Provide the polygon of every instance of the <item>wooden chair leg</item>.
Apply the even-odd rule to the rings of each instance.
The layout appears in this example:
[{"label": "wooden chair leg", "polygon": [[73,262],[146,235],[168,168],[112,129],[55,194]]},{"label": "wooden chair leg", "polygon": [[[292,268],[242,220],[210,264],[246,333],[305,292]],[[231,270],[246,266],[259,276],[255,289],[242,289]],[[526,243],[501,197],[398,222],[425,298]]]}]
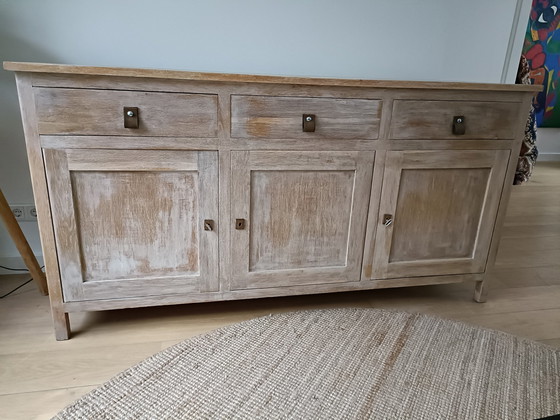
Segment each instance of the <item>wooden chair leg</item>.
[{"label": "wooden chair leg", "polygon": [[47,295],[48,291],[46,277],[39,265],[21,229],[10,208],[8,203],[0,189],[0,215],[8,231],[26,266],[37,285],[39,290],[43,295]]}]

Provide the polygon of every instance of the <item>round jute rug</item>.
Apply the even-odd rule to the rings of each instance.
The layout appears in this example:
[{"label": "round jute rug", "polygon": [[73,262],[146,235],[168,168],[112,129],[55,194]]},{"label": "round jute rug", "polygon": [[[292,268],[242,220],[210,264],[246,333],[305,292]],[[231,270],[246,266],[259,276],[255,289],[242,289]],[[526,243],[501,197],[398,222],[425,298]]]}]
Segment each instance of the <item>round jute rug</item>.
[{"label": "round jute rug", "polygon": [[423,315],[370,309],[331,309],[271,315],[222,328],[171,347],[130,368],[60,412],[55,418],[62,419],[384,419],[534,419],[560,413],[560,350],[502,333]]}]

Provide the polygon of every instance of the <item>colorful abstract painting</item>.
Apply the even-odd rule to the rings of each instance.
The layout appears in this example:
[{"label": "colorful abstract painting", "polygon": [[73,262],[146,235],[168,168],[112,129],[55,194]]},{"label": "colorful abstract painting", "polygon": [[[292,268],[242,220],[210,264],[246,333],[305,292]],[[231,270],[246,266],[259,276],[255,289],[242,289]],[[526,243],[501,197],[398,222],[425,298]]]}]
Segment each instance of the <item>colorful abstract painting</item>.
[{"label": "colorful abstract painting", "polygon": [[529,62],[530,70],[530,76],[532,83],[541,85],[545,88],[535,99],[535,108],[538,127],[560,127],[560,4],[560,0],[533,0],[533,3],[523,49],[523,53]]}]

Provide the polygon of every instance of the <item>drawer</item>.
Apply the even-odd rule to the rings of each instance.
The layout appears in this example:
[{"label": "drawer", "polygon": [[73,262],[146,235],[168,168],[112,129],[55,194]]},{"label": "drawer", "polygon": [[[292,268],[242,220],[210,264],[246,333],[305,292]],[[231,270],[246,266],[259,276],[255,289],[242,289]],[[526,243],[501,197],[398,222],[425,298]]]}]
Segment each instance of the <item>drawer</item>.
[{"label": "drawer", "polygon": [[[56,88],[34,88],[36,104],[39,134],[107,135],[118,136],[166,136],[189,137],[215,137],[217,133],[217,95],[149,92],[136,91],[99,90]],[[138,107],[138,128],[124,128],[124,107]]]},{"label": "drawer", "polygon": [[[408,100],[394,100],[389,138],[395,139],[514,139],[514,130],[517,124],[518,103],[502,102],[454,101],[430,101]],[[456,116],[464,117],[465,134],[453,134],[453,121]]]},{"label": "drawer", "polygon": [[[232,95],[231,110],[232,115],[231,130],[233,138],[252,138],[307,139],[317,138],[338,139],[377,139],[378,135],[382,101],[370,99],[314,98]],[[313,132],[303,131],[303,114],[311,114],[315,116],[315,128]]]}]

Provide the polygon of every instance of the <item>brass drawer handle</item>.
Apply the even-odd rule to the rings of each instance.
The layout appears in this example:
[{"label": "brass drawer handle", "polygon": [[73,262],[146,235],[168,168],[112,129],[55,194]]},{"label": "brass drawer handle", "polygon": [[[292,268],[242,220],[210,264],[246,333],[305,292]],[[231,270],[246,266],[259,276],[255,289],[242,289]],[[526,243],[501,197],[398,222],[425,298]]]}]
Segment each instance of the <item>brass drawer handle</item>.
[{"label": "brass drawer handle", "polygon": [[134,129],[138,129],[139,127],[139,111],[138,107],[125,107],[123,108],[124,120],[124,127],[127,128]]},{"label": "brass drawer handle", "polygon": [[302,121],[302,128],[303,132],[314,132],[315,130],[315,126],[316,116],[313,114],[303,114]]},{"label": "brass drawer handle", "polygon": [[454,116],[453,119],[453,126],[452,130],[453,134],[458,135],[464,135],[466,130],[465,120],[465,116]]},{"label": "brass drawer handle", "polygon": [[210,219],[205,219],[204,222],[204,230],[207,231],[213,231],[214,229],[214,221]]}]

